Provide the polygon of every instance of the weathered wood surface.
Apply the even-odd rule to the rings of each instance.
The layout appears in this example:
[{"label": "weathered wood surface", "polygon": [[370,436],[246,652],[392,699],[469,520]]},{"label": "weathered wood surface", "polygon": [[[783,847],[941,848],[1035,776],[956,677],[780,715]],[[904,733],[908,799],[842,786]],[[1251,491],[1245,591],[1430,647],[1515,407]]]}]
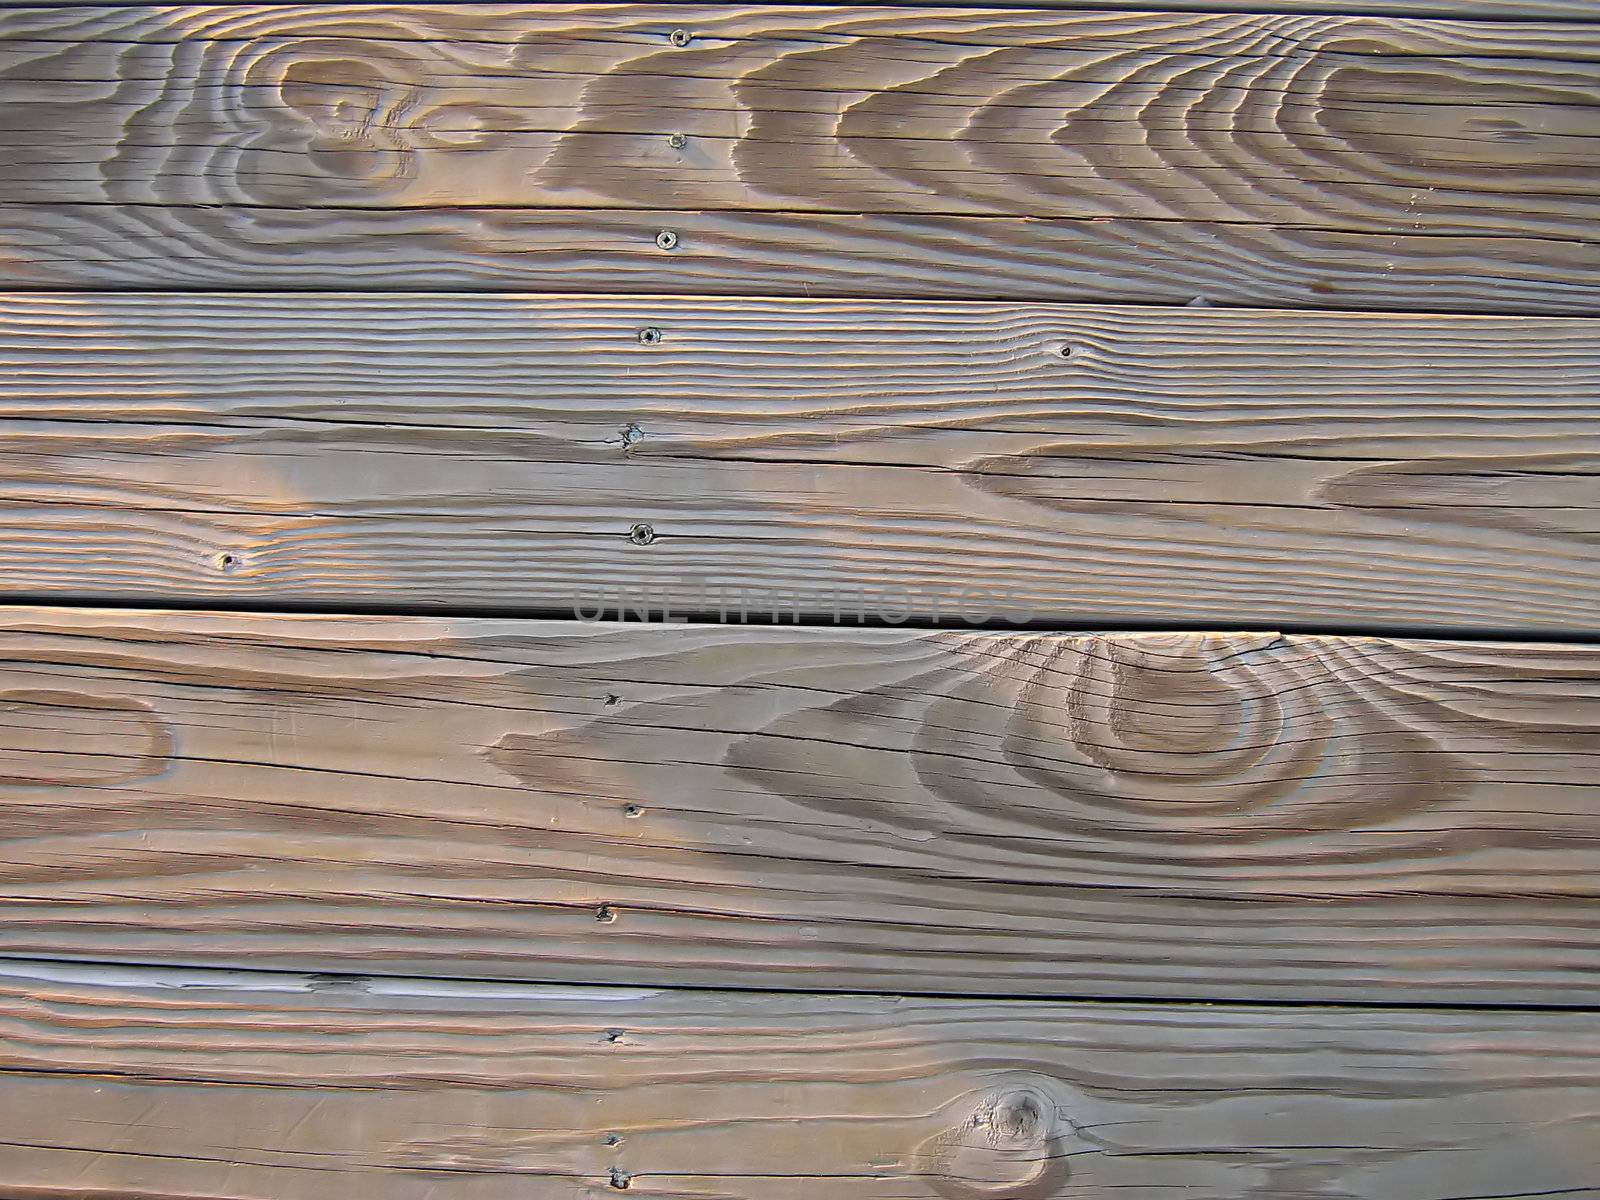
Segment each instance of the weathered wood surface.
[{"label": "weathered wood surface", "polygon": [[1061,635],[180,614],[7,609],[0,639],[1,954],[566,980],[999,994],[1591,1004],[1600,993],[1600,787],[1600,648],[1244,635]]},{"label": "weathered wood surface", "polygon": [[[1600,311],[1600,243],[1558,239],[1386,234],[1231,223],[903,215],[452,208],[426,209],[292,209],[118,205],[0,205],[0,285],[27,287],[258,289],[530,290],[607,293],[1043,300],[1589,315]],[[679,238],[671,252],[655,244],[663,229]]]},{"label": "weathered wood surface", "polygon": [[[0,14],[1,148],[14,166],[0,183],[0,201],[430,207],[463,204],[848,212],[914,212],[1257,221],[1323,227],[1588,239],[1600,205],[1595,113],[1600,110],[1600,28],[1554,24],[1413,22],[1395,19],[1033,11],[748,7],[461,8],[450,6],[25,8]],[[691,40],[673,45],[669,20]]]},{"label": "weathered wood surface", "polygon": [[[721,587],[743,586],[815,616],[872,588],[871,611],[950,617],[985,589],[995,616],[1072,623],[1593,632],[1600,601],[1595,539],[1600,528],[1600,342],[1593,321],[986,305],[510,297],[13,295],[0,303],[0,579],[8,596],[353,605],[478,605],[567,615],[627,596],[705,613]],[[650,525],[650,544],[629,541],[636,524]]]},{"label": "weathered wood surface", "polygon": [[[1599,181],[1600,31],[1588,24],[1416,21],[1385,17],[848,8],[416,6],[367,8],[278,6],[9,9],[0,14],[0,148],[13,166],[0,185],[18,239],[8,277],[18,282],[303,282],[369,276],[421,286],[552,282],[575,261],[571,286],[634,287],[627,275],[656,271],[655,290],[726,284],[739,276],[729,257],[756,242],[757,279],[799,268],[786,287],[871,288],[870,271],[888,263],[892,286],[925,294],[1004,295],[1019,275],[1040,295],[1173,299],[1175,292],[1261,302],[1593,310]],[[663,254],[651,241],[668,210],[694,211],[679,248]],[[986,243],[1024,261],[980,268]],[[694,35],[682,48],[667,40],[674,27]]]},{"label": "weathered wood surface", "polygon": [[1180,1194],[1196,1200],[1600,1196],[1600,1034],[1592,1013],[1429,1012],[978,1002],[680,992],[557,991],[533,986],[0,964],[0,1168],[16,1200],[100,1200],[104,1197],[312,1200],[489,1200],[629,1194],[690,1200],[1027,1200]]}]

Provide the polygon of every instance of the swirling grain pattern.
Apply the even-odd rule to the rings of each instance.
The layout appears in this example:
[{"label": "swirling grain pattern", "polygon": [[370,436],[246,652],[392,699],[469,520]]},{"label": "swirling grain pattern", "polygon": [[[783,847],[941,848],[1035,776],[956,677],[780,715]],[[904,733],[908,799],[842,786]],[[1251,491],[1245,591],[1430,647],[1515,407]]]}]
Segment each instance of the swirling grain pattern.
[{"label": "swirling grain pattern", "polygon": [[25,780],[0,781],[0,954],[603,982],[1146,997],[1592,1003],[1595,998],[1600,649],[1252,635],[1062,635],[183,614],[11,609],[4,617],[0,690],[95,695],[159,723],[168,740],[160,771],[76,778],[72,751],[0,722],[1,751],[37,761]]},{"label": "swirling grain pattern", "polygon": [[[13,596],[228,602],[487,606],[568,614],[624,595],[697,612],[711,588],[737,585],[777,596],[874,593],[926,616],[975,587],[1005,596],[1005,611],[1063,624],[1161,621],[1215,628],[1276,626],[1593,631],[1600,593],[1593,557],[1600,520],[1600,346],[1593,321],[953,304],[508,297],[10,295],[0,311],[0,569]],[[654,530],[648,545],[628,540],[639,522]]]},{"label": "swirling grain pattern", "polygon": [[1258,223],[1304,228],[1590,240],[1600,169],[1593,115],[1600,101],[1600,34],[1592,24],[1422,22],[1385,17],[762,7],[565,6],[550,8],[415,5],[19,9],[0,14],[0,147],[17,167],[0,184],[3,202],[383,208],[475,205],[1132,218]]}]

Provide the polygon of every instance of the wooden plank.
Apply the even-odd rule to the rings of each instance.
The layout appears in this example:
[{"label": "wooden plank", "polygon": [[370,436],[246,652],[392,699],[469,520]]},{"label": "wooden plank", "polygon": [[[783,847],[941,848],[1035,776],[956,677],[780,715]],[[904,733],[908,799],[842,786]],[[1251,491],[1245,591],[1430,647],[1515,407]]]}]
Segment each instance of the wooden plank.
[{"label": "wooden plank", "polygon": [[872,613],[961,620],[967,609],[1049,623],[1593,632],[1600,596],[1594,544],[1600,524],[1600,346],[1593,321],[943,304],[508,297],[9,295],[0,310],[0,576],[10,597],[496,608],[567,615],[626,600],[709,614],[727,587],[814,617],[866,601]]},{"label": "wooden plank", "polygon": [[1600,648],[1251,635],[1070,635],[225,615],[8,609],[0,635],[1,955],[619,983],[1171,998],[1593,1004],[1599,991]]},{"label": "wooden plank", "polygon": [[1134,218],[1421,234],[1555,238],[1587,243],[1600,207],[1600,142],[1592,134],[1600,101],[1600,30],[1589,24],[1076,11],[707,6],[239,6],[8,9],[0,15],[0,148],[14,167],[0,183],[0,202],[428,208],[479,205]]},{"label": "wooden plank", "polygon": [[1300,1196],[1435,1200],[1439,1197],[1600,1196],[1600,1030],[1593,1014],[1142,1006],[584,990],[238,973],[77,968],[10,962],[0,967],[0,1159],[15,1200],[100,1200],[105,1197],[313,1200],[506,1200],[629,1193],[686,1200],[957,1200],[1182,1195],[1199,1200]]},{"label": "wooden plank", "polygon": [[[652,294],[947,298],[1590,315],[1600,311],[1600,243],[1564,239],[1385,234],[1233,223],[902,215],[451,208],[396,210],[45,204],[0,206],[0,286],[33,288],[487,290]],[[655,243],[664,229],[678,238],[670,252]]]}]

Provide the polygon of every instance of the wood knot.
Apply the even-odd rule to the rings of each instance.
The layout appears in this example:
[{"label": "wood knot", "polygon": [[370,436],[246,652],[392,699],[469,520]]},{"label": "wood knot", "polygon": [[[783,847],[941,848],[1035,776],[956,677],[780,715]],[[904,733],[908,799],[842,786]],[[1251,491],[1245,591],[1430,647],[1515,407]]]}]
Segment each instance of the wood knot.
[{"label": "wood knot", "polygon": [[954,1125],[926,1141],[916,1154],[937,1192],[954,1200],[1029,1200],[1054,1195],[1068,1173],[1060,1142],[1071,1126],[1061,1117],[1057,1103],[1040,1087],[1020,1082],[990,1091],[953,1107]]}]

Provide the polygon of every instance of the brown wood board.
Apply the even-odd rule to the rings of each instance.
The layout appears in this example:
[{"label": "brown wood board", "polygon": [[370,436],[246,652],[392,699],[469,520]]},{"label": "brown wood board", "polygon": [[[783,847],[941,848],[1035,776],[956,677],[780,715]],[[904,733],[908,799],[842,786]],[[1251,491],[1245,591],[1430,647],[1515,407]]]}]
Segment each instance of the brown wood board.
[{"label": "brown wood board", "polygon": [[27,296],[0,299],[0,567],[8,596],[263,605],[458,606],[567,615],[625,601],[709,614],[739,587],[752,607],[826,618],[834,611],[961,621],[970,615],[1062,625],[1162,622],[1185,626],[1592,632],[1600,600],[1597,539],[1600,349],[1591,321],[877,302],[589,300],[542,296]]},{"label": "brown wood board", "polygon": [[[1129,299],[1207,296],[1249,302],[1592,311],[1600,37],[1586,24],[1404,20],[1396,17],[960,9],[671,6],[399,6],[366,8],[274,6],[11,9],[0,12],[0,145],[15,168],[0,184],[16,232],[9,277],[19,283],[294,282],[408,273],[412,286],[559,285],[562,258],[579,268],[566,286],[625,288],[654,265],[654,290],[748,289],[731,255],[752,248],[757,278],[801,270],[787,285],[871,292],[871,271],[922,295],[1002,295],[1017,275],[1039,296]],[[657,226],[674,209],[687,213],[678,249],[651,254]],[[969,238],[1026,261],[1004,268],[962,248]],[[1172,225],[1165,273],[1153,264],[1164,225]]]},{"label": "brown wood board", "polygon": [[0,954],[598,982],[954,993],[1592,1005],[1598,969],[1595,870],[1600,649],[1586,647],[1235,634],[1100,636],[103,612],[8,609],[0,637],[0,788],[5,792]]},{"label": "brown wood board", "polygon": [[704,1200],[1013,1200],[1178,1193],[1200,1200],[1283,1197],[1600,1196],[1596,1100],[1600,1039],[1588,1014],[1101,1005],[569,989],[0,963],[0,1157],[15,1200],[101,1200],[105,1197],[309,1200],[498,1200],[629,1195]]},{"label": "brown wood board", "polygon": [[[46,204],[1,206],[0,285],[31,288],[258,290],[276,288],[388,291],[530,290],[624,294],[741,295],[1043,301],[1584,315],[1600,313],[1600,244],[1562,239],[1371,233],[1231,223],[905,215],[536,209],[293,209]],[[677,239],[669,252],[656,244],[663,231]]]}]

